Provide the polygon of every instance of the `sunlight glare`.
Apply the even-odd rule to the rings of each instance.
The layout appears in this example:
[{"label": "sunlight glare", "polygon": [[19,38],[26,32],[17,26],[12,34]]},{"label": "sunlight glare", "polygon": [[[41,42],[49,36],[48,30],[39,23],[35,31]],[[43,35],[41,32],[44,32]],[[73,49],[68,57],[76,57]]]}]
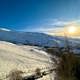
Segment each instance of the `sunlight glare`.
[{"label": "sunlight glare", "polygon": [[71,33],[71,34],[76,32],[76,27],[74,26],[69,26],[68,28],[68,32]]}]

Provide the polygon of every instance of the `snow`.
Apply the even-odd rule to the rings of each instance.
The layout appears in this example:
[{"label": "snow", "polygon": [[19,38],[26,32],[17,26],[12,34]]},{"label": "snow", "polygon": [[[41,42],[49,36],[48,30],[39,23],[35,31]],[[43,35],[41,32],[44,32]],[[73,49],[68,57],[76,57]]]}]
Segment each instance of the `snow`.
[{"label": "snow", "polygon": [[[0,41],[0,79],[1,79],[5,78],[6,74],[7,76],[11,70],[16,69],[24,71],[27,73],[35,72],[33,71],[37,68],[41,68],[41,69],[46,67],[50,67],[49,59],[47,55],[46,55],[42,53],[46,53],[42,51],[39,52],[39,48],[34,46],[23,46],[25,45],[22,46],[14,44],[8,42]],[[48,74],[47,76],[46,76],[42,79],[39,80],[50,80],[50,78]]]}]

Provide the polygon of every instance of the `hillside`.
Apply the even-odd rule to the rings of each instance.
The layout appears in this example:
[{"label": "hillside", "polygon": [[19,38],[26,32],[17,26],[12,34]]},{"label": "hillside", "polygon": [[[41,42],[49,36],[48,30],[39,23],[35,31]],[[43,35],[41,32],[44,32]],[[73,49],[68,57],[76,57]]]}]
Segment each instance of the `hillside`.
[{"label": "hillside", "polygon": [[[34,70],[37,68],[41,68],[41,69],[46,67],[50,67],[49,59],[46,52],[45,52],[41,50],[37,47],[31,46],[21,46],[7,42],[0,41],[0,79],[5,78],[6,75],[9,74],[10,71],[14,69],[16,69],[24,71],[27,73],[31,73],[35,71]],[[49,76],[47,76],[43,78],[46,78],[47,77],[48,79],[49,80]],[[43,54],[44,53],[46,54]]]},{"label": "hillside", "polygon": [[56,42],[54,40],[53,42],[53,37],[43,33],[29,32],[24,32],[10,31],[0,30],[0,40],[3,41],[7,41],[12,43],[21,44],[35,45],[42,46],[51,46],[49,47],[53,46],[56,46]]},{"label": "hillside", "polygon": [[[35,32],[27,32],[13,31],[5,29],[0,29],[0,41],[5,41],[17,44],[28,45],[42,46],[45,47],[65,47],[65,37],[57,36],[52,36],[47,34]],[[68,41],[69,45],[75,47],[75,46],[79,46],[80,42],[80,39],[72,38],[68,38]]]}]

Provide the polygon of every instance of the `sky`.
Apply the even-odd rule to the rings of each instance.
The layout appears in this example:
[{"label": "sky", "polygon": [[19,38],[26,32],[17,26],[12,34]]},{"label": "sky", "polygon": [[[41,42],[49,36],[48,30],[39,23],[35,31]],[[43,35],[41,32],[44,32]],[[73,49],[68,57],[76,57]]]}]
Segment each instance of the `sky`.
[{"label": "sky", "polygon": [[0,28],[6,28],[12,30],[23,31],[38,32],[49,32],[60,30],[64,27],[64,25],[71,23],[78,23],[79,25],[80,21],[80,0],[0,0]]}]

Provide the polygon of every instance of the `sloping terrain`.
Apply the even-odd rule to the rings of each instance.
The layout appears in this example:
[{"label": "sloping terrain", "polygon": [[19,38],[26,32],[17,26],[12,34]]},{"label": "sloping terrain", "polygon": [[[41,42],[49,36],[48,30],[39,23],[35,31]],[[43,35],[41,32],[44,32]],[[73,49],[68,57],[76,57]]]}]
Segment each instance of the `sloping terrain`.
[{"label": "sloping terrain", "polygon": [[[41,68],[42,69],[48,67],[50,67],[50,58],[49,60],[50,54],[48,57],[47,53],[42,50],[43,49],[39,47],[35,47],[35,46],[39,46],[46,47],[44,46],[48,47],[46,46],[51,47],[57,47],[55,46],[61,47],[65,47],[66,43],[65,45],[65,41],[66,41],[64,37],[55,36],[51,36],[43,33],[29,32],[21,32],[13,31],[9,31],[1,30],[0,28],[0,80],[4,80],[3,78],[7,77],[5,76],[8,75],[11,70],[16,69],[24,71],[27,73],[31,73],[30,74],[37,68]],[[80,39],[75,39],[69,38],[68,40],[68,44],[72,46],[75,46],[73,50],[74,52],[79,53],[80,53],[80,48],[79,43],[80,45]],[[50,80],[50,76],[49,75],[45,77],[39,80]],[[79,46],[78,48],[76,47]]]},{"label": "sloping terrain", "polygon": [[56,46],[56,43],[54,39],[53,41],[53,37],[43,33],[31,32],[22,32],[14,31],[10,31],[0,30],[0,40],[5,41],[6,41],[17,44],[26,44],[31,45],[44,46],[48,46],[53,47],[51,46]]},{"label": "sloping terrain", "polygon": [[[5,78],[6,75],[9,74],[10,71],[14,69],[16,69],[24,71],[27,73],[30,73],[35,72],[33,71],[37,68],[41,68],[50,67],[49,59],[47,55],[47,53],[46,53],[37,47],[31,46],[22,46],[14,44],[8,42],[0,41],[0,79],[1,79],[5,80],[2,78]],[[49,78],[49,75],[45,77],[39,80],[49,80],[50,76]]]},{"label": "sloping terrain", "polygon": [[[57,36],[52,36],[47,34],[35,32],[27,32],[13,31],[2,29],[0,29],[0,41],[5,41],[17,44],[21,44],[25,45],[23,44],[28,45],[33,45],[47,47],[56,47],[56,46],[60,47],[64,47],[65,46],[66,38],[65,37]],[[68,40],[69,45],[75,47],[73,46],[77,46],[78,45],[79,47],[80,43],[80,39],[74,38],[67,38]]]}]

